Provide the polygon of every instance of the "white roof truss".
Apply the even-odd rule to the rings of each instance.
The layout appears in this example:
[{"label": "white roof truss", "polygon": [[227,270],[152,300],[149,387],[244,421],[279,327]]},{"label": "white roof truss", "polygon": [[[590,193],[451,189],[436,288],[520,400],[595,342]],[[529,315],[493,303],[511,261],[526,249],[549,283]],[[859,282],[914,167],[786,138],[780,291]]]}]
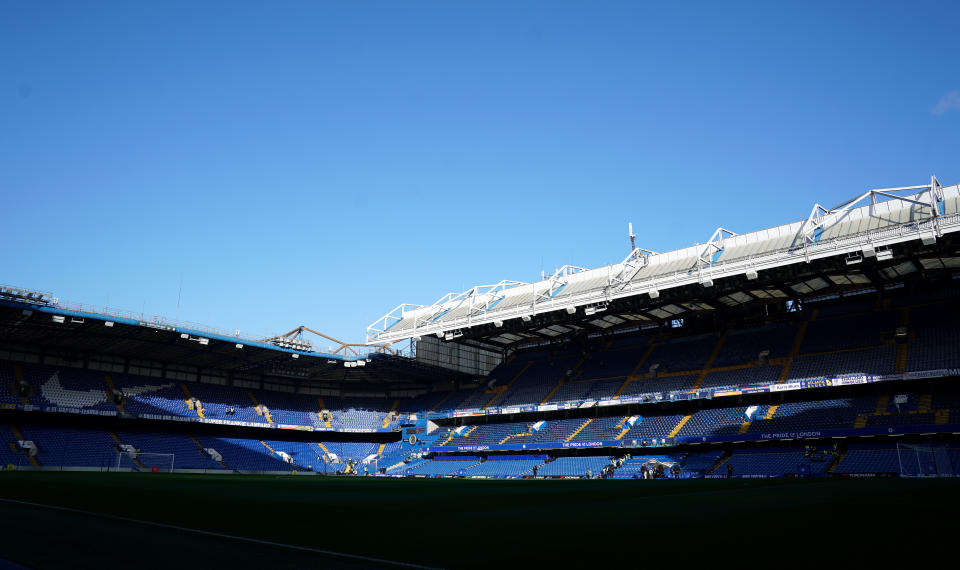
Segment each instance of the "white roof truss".
[{"label": "white roof truss", "polygon": [[[430,305],[401,304],[366,328],[368,343],[394,342],[427,334],[465,329],[481,324],[500,323],[508,319],[530,320],[534,315],[559,310],[582,309],[589,317],[604,310],[610,301],[647,294],[655,300],[661,291],[694,284],[710,285],[714,279],[744,275],[753,280],[758,272],[835,256],[867,257],[895,250],[898,244],[920,239],[926,245],[936,242],[944,233],[960,231],[960,185],[943,188],[933,175],[929,184],[870,190],[829,209],[816,204],[806,219],[745,234],[737,234],[719,226],[707,243],[662,253],[635,247],[622,262],[594,269],[566,265],[549,277],[533,284],[504,280],[494,285],[473,287],[462,293],[449,293]],[[754,298],[769,299],[793,296],[775,288],[760,287],[748,291]],[[820,289],[807,282],[789,287],[800,294]],[[911,271],[911,265],[894,265],[897,275]],[[928,263],[939,266],[948,265],[939,259]],[[889,267],[881,270],[889,278]]]}]

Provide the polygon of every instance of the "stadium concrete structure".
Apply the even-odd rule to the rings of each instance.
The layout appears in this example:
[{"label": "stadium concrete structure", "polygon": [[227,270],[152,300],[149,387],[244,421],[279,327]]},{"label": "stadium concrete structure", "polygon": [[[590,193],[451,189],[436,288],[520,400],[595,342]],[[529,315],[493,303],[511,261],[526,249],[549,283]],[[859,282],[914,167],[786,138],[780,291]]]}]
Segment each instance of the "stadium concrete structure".
[{"label": "stadium concrete structure", "polygon": [[[401,305],[368,327],[365,346],[343,343],[304,327],[267,339],[134,313],[60,302],[53,294],[15,287],[0,287],[0,464],[11,470],[170,471],[209,473],[363,474],[404,477],[516,478],[670,478],[917,475],[954,475],[960,467],[960,330],[955,323],[960,305],[960,185],[943,187],[934,176],[926,185],[868,191],[832,209],[815,205],[806,219],[744,235],[719,227],[705,243],[660,254],[636,246],[621,263],[594,269],[566,266],[536,283],[505,281],[449,294],[430,305]],[[326,352],[313,347],[315,337],[333,345]]]}]

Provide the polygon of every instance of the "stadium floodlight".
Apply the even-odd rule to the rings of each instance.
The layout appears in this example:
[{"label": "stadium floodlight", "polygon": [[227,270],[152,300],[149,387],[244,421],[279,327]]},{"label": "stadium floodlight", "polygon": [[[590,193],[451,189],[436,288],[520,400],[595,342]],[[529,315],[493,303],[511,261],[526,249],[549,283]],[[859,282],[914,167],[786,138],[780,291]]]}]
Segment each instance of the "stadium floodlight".
[{"label": "stadium floodlight", "polygon": [[244,345],[240,343],[236,343],[234,348],[241,349],[245,346]]},{"label": "stadium floodlight", "polygon": [[493,323],[495,327],[499,328],[503,326],[503,321],[501,320],[497,320]]},{"label": "stadium floodlight", "polygon": [[114,326],[114,322],[110,321],[105,321],[104,324],[107,327],[112,327]]},{"label": "stadium floodlight", "polygon": [[890,248],[881,249],[876,251],[876,258],[878,261],[882,261],[890,259],[893,257],[893,252]]},{"label": "stadium floodlight", "polygon": [[705,287],[712,287],[714,284],[713,280],[708,278],[701,282],[701,284]]},{"label": "stadium floodlight", "polygon": [[746,273],[746,278],[749,280],[756,280],[758,277],[758,272],[754,269],[748,269]]},{"label": "stadium floodlight", "polygon": [[362,367],[366,365],[366,361],[364,360],[358,360],[360,361],[356,361],[356,365]]},{"label": "stadium floodlight", "polygon": [[533,315],[527,314],[521,317],[524,322],[528,322],[531,321]]},{"label": "stadium floodlight", "polygon": [[875,248],[871,245],[866,245],[861,248],[862,255],[866,258],[876,256],[876,252]]},{"label": "stadium floodlight", "polygon": [[181,333],[180,336],[181,339],[189,339],[189,335],[186,333]]},{"label": "stadium floodlight", "polygon": [[575,314],[577,309],[576,308],[575,306],[569,306],[565,309],[568,314]]},{"label": "stadium floodlight", "polygon": [[53,315],[51,320],[55,323],[62,324],[65,322],[65,317],[62,315]]},{"label": "stadium floodlight", "polygon": [[660,293],[657,289],[653,289],[648,292],[649,296],[651,299],[655,299],[659,298],[660,294]]},{"label": "stadium floodlight", "polygon": [[846,265],[851,265],[861,263],[863,259],[862,255],[855,253],[851,253],[846,256],[845,261]]},{"label": "stadium floodlight", "polygon": [[444,332],[442,331],[438,332],[437,331],[436,336],[439,338],[444,338]]}]

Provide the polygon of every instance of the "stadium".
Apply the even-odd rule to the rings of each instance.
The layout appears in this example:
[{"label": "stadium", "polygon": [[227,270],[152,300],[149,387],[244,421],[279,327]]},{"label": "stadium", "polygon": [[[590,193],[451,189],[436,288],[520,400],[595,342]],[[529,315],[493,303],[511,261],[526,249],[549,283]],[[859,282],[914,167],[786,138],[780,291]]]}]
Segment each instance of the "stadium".
[{"label": "stadium", "polygon": [[[61,301],[56,293],[13,286],[0,287],[0,466],[4,557],[37,568],[214,564],[225,567],[478,567],[573,563],[624,565],[748,561],[786,565],[794,548],[810,563],[843,559],[922,562],[947,548],[958,503],[954,479],[960,471],[960,332],[960,185],[944,186],[933,176],[919,185],[866,191],[832,208],[815,204],[806,218],[742,235],[717,227],[707,242],[660,254],[636,245],[620,263],[596,268],[565,266],[535,282],[500,281],[445,295],[431,304],[401,304],[367,327],[365,344],[344,343],[304,326],[267,339],[151,315]],[[36,534],[49,535],[54,548],[37,547]]]}]

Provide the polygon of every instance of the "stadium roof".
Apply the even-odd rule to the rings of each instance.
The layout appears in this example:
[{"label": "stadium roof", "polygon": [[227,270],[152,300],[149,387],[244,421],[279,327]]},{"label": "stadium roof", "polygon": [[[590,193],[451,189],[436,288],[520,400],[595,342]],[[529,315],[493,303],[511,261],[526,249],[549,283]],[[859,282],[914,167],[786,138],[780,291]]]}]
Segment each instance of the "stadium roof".
[{"label": "stadium roof", "polygon": [[[837,266],[852,266],[869,257],[892,267],[897,262],[915,263],[906,257],[915,254],[916,246],[935,246],[944,236],[960,230],[960,186],[942,187],[934,176],[927,185],[871,190],[829,209],[816,203],[805,220],[745,234],[718,227],[706,243],[660,254],[637,247],[620,263],[593,269],[565,266],[546,279],[533,283],[503,281],[445,295],[430,305],[402,304],[367,327],[367,342],[388,343],[432,334],[447,341],[477,339],[488,348],[501,349],[536,338],[553,338],[583,330],[601,330],[637,321],[662,322],[689,311],[711,310],[719,306],[734,306],[756,299],[796,298],[835,285],[853,285],[900,277],[895,268],[872,277],[853,271],[813,280],[797,280],[805,274],[828,271]],[[630,312],[613,313],[623,300],[632,300]],[[737,282],[736,290],[719,286]]]},{"label": "stadium roof", "polygon": [[148,321],[119,315],[120,311],[70,308],[60,304],[53,294],[0,285],[0,353],[11,351],[40,351],[43,355],[59,357],[62,361],[84,363],[93,358],[114,357],[123,362],[147,362],[194,367],[201,371],[283,378],[295,383],[307,380],[334,382],[344,385],[430,384],[464,375],[423,365],[407,358],[376,350],[349,355],[314,352],[310,344],[294,331],[284,336],[258,340],[205,327],[193,327],[156,318]]}]

